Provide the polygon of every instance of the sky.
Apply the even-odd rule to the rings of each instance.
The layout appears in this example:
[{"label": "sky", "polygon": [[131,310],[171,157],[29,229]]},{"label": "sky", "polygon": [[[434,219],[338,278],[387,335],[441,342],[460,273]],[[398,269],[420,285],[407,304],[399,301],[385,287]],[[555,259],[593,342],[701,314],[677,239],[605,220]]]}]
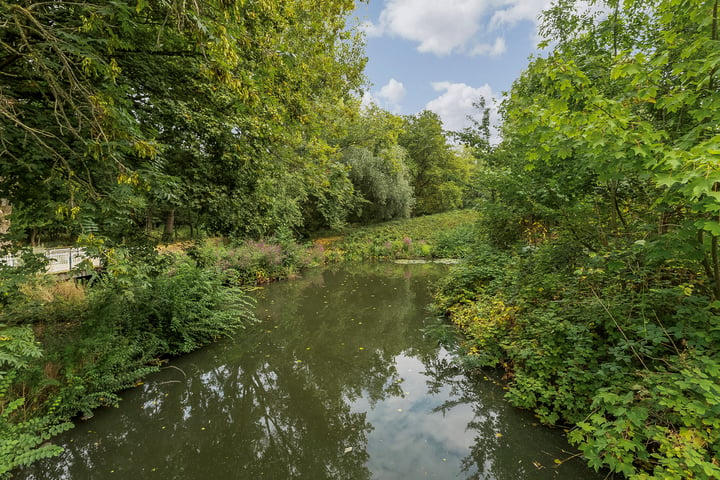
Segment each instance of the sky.
[{"label": "sky", "polygon": [[[538,53],[538,14],[550,5],[551,0],[369,0],[369,3],[360,3],[356,12],[361,29],[366,33],[367,76],[372,85],[363,102],[373,102],[385,109],[397,114],[416,114],[425,109],[432,110],[440,116],[446,130],[457,131],[470,124],[465,116],[478,113],[472,105],[482,95],[490,104],[491,100],[499,101],[528,63],[528,56]],[[497,124],[497,113],[493,112],[493,121]]]}]

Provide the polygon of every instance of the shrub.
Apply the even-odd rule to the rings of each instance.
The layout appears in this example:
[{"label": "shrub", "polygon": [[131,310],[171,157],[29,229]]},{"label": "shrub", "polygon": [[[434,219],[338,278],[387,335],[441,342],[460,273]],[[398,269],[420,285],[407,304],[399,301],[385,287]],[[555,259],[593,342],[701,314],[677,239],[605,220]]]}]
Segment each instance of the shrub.
[{"label": "shrub", "polygon": [[171,259],[165,258],[135,266],[121,252],[115,252],[109,274],[95,280],[90,288],[84,290],[71,284],[46,282],[18,284],[16,296],[23,299],[17,307],[0,309],[0,323],[12,319],[13,325],[0,327],[0,475],[18,466],[59,452],[58,448],[42,444],[51,436],[71,426],[68,420],[79,413],[90,417],[95,407],[118,404],[118,391],[133,386],[138,379],[155,370],[161,357],[189,352],[221,336],[229,335],[253,320],[252,305],[247,293],[224,285],[216,271],[200,268],[189,258]]},{"label": "shrub", "polygon": [[516,406],[533,409],[543,422],[577,424],[569,436],[595,468],[606,468],[634,479],[719,478],[720,375],[718,318],[711,302],[682,280],[693,274],[679,264],[664,265],[648,261],[643,248],[634,246],[600,255],[586,252],[559,239],[529,248],[518,249],[512,256],[501,254],[487,245],[480,248],[448,276],[438,294],[436,303],[465,334],[465,351],[475,359],[473,365],[504,366],[508,389],[507,398]]},{"label": "shrub", "polygon": [[45,443],[50,437],[70,428],[71,424],[57,420],[48,414],[27,419],[24,410],[26,398],[22,396],[12,397],[9,393],[10,388],[18,375],[30,367],[31,363],[42,358],[42,352],[36,342],[30,326],[8,327],[0,324],[0,478],[8,478],[10,471],[19,466],[29,464],[40,459],[54,456],[61,452],[60,447]]}]

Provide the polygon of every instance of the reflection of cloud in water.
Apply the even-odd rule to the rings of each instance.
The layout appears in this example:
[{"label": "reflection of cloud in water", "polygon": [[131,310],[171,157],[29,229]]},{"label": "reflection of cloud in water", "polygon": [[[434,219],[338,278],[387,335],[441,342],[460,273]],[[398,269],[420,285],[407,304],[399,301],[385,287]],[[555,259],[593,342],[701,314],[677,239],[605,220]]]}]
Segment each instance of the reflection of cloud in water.
[{"label": "reflection of cloud in water", "polygon": [[[67,448],[63,455],[28,469],[26,479],[109,478],[164,478],[172,479],[245,478],[336,480],[393,480],[423,478],[450,479],[537,480],[591,478],[586,467],[559,475],[555,468],[535,469],[535,459],[550,466],[562,445],[558,433],[530,427],[535,420],[508,407],[500,386],[481,384],[459,374],[448,354],[422,335],[424,307],[429,301],[427,280],[419,269],[435,266],[360,265],[351,272],[321,270],[310,280],[272,284],[263,294],[258,311],[265,312],[266,322],[240,332],[232,341],[224,341],[173,361],[173,367],[150,378],[140,388],[127,392],[121,408],[100,410],[95,418],[55,441]],[[419,273],[411,282],[401,280],[411,270]]]},{"label": "reflection of cloud in water", "polygon": [[471,405],[459,405],[444,414],[432,411],[448,398],[449,393],[443,390],[437,395],[428,395],[427,377],[422,374],[425,365],[419,360],[401,355],[395,358],[399,375],[404,381],[400,384],[405,395],[392,397],[377,403],[373,409],[362,399],[353,404],[353,411],[359,412],[368,411],[368,421],[377,427],[368,437],[369,467],[374,477],[384,480],[414,478],[451,478],[461,476],[461,460],[466,456],[477,432],[467,431],[467,424],[474,417]]}]

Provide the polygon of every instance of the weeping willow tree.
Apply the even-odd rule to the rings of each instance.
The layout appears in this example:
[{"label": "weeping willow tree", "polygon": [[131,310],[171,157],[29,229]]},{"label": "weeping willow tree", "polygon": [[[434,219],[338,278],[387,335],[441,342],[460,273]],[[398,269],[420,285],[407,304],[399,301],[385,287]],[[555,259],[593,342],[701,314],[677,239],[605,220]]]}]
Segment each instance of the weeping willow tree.
[{"label": "weeping willow tree", "polygon": [[350,167],[349,175],[356,191],[361,197],[358,207],[357,218],[365,222],[382,221],[398,218],[408,218],[415,202],[408,171],[405,165],[406,154],[403,148],[396,146],[382,150],[376,154],[365,148],[352,147],[345,152],[344,159]]}]

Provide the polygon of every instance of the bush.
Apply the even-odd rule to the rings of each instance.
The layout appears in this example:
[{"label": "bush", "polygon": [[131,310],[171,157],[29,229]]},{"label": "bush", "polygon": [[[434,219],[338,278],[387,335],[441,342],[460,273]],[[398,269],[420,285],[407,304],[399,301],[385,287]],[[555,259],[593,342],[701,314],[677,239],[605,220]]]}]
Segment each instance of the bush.
[{"label": "bush", "polygon": [[17,376],[30,367],[32,363],[42,357],[42,351],[36,343],[32,330],[29,326],[8,327],[0,324],[0,478],[8,478],[10,471],[19,466],[29,464],[40,459],[55,456],[62,450],[58,447],[45,443],[49,438],[71,427],[68,422],[59,422],[49,415],[45,415],[28,418],[24,415],[25,397],[9,395],[9,390]]},{"label": "bush", "polygon": [[478,243],[478,235],[476,225],[470,223],[458,225],[457,227],[447,230],[442,230],[437,237],[435,248],[435,255],[439,257],[444,257],[448,258],[455,257],[465,257],[471,255]]},{"label": "bush", "polygon": [[229,335],[253,320],[252,304],[247,294],[237,289],[223,285],[221,277],[214,271],[200,268],[188,258],[171,259],[165,258],[135,266],[121,252],[113,252],[108,274],[94,282],[90,288],[83,288],[70,283],[38,282],[32,277],[25,283],[19,283],[13,295],[23,299],[11,308],[0,309],[0,323],[11,324],[0,329],[0,476],[16,467],[59,452],[58,448],[41,445],[51,436],[71,426],[68,420],[79,413],[90,417],[95,407],[118,404],[117,391],[134,386],[138,379],[157,369],[161,357],[189,352],[222,336]]},{"label": "bush", "polygon": [[190,352],[222,336],[226,336],[243,327],[252,316],[252,304],[246,294],[237,289],[223,286],[219,278],[214,272],[199,268],[186,261],[182,261],[165,275],[158,276],[148,287],[136,292],[128,302],[128,326],[140,332],[152,334],[162,341],[164,352],[173,355]]},{"label": "bush", "polygon": [[373,260],[387,260],[401,258],[461,258],[470,251],[466,242],[474,242],[471,225],[477,218],[476,213],[470,210],[460,210],[413,218],[402,221],[392,221],[348,230],[344,237],[333,242],[327,250],[330,255],[335,255],[350,261]]},{"label": "bush", "polygon": [[261,284],[280,279],[289,278],[306,268],[319,265],[324,262],[325,250],[322,245],[302,245],[290,239],[279,239],[272,238],[263,240],[246,240],[240,243],[232,243],[210,242],[200,245],[195,245],[187,251],[187,255],[195,260],[199,265],[213,269],[219,273],[225,284],[239,286]]},{"label": "bush", "polygon": [[487,245],[478,249],[444,281],[436,303],[465,334],[465,353],[475,358],[474,365],[503,366],[508,384],[507,398],[516,406],[533,409],[544,423],[577,424],[570,436],[595,468],[607,468],[635,479],[718,478],[720,407],[720,329],[714,327],[719,321],[709,300],[683,281],[692,273],[677,265],[665,265],[647,261],[644,248],[636,246],[601,255],[585,252],[560,239],[530,248],[519,248],[512,256],[499,254]]}]

